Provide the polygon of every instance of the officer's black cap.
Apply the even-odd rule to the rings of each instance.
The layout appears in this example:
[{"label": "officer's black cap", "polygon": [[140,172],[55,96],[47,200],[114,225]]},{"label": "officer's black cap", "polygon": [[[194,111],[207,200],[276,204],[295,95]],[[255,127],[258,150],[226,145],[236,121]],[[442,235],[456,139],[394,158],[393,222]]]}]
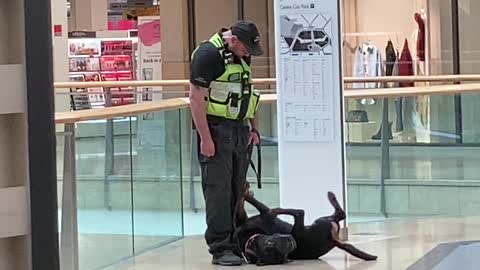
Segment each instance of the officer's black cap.
[{"label": "officer's black cap", "polygon": [[236,36],[246,47],[250,55],[257,56],[262,55],[264,52],[260,44],[260,35],[256,25],[252,22],[244,20],[240,20],[231,27],[232,34]]}]

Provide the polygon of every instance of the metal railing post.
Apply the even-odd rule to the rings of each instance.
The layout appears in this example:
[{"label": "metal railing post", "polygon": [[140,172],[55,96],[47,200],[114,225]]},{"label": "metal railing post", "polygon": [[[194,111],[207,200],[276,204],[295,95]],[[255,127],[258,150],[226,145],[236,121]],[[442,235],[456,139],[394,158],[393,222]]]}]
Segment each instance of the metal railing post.
[{"label": "metal railing post", "polygon": [[60,262],[62,270],[79,270],[78,247],[78,231],[77,208],[76,175],[76,171],[75,132],[75,123],[67,123],[65,126],[65,134],[66,132],[64,147],[64,161],[62,194],[61,235],[61,255]]},{"label": "metal railing post", "polygon": [[110,199],[110,176],[113,175],[114,169],[114,140],[113,136],[114,132],[113,119],[108,119],[106,123],[105,146],[105,159],[104,182],[104,207],[109,210],[111,210]]},{"label": "metal railing post", "polygon": [[[114,126],[113,119],[107,119],[105,129],[105,157],[104,180],[104,207],[109,210],[111,210],[110,199],[110,176],[113,175],[114,169]],[[110,87],[105,89],[106,96],[105,100],[107,108],[112,106],[112,95]]]},{"label": "metal railing post", "polygon": [[389,142],[391,133],[390,134],[389,113],[389,103],[388,105],[389,99],[384,97],[383,102],[383,109],[381,129],[381,180],[380,184],[381,188],[381,204],[380,209],[383,215],[387,217],[388,215],[386,207],[385,182],[385,180],[390,178],[390,150],[389,152],[390,144]]},{"label": "metal railing post", "polygon": [[179,163],[180,187],[180,204],[181,222],[182,226],[180,227],[182,228],[181,237],[185,237],[185,230],[184,209],[184,205],[183,184],[183,153],[182,140],[183,142],[182,133],[182,112],[180,108],[178,111],[178,120],[179,118],[178,124],[179,134],[178,132],[179,148]]},{"label": "metal railing post", "polygon": [[196,154],[197,156],[197,136],[196,132],[198,132],[194,129],[191,129],[191,141],[190,162],[190,188],[189,192],[190,196],[190,208],[197,214],[198,210],[196,206],[195,192],[194,175],[198,172],[196,164],[197,159]]}]

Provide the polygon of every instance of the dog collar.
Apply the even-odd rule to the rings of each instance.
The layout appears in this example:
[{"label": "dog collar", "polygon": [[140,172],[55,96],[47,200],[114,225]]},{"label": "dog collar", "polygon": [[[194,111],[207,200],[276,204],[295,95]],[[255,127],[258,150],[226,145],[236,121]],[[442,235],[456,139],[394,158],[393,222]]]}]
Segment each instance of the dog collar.
[{"label": "dog collar", "polygon": [[244,247],[242,254],[244,258],[244,260],[248,263],[250,263],[250,260],[248,258],[248,254],[255,254],[252,249],[249,248],[254,241],[260,234],[257,233],[257,234],[252,235],[247,241]]}]

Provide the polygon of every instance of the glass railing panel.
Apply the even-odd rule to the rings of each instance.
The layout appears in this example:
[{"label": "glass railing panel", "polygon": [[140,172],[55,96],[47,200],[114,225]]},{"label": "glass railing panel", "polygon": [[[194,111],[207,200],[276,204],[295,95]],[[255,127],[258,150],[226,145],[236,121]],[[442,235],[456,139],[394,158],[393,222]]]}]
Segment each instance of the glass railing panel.
[{"label": "glass railing panel", "polygon": [[[386,183],[386,196],[387,210],[391,216],[477,216],[480,209],[478,198],[480,194],[480,183],[479,170],[477,165],[480,160],[477,155],[480,145],[477,140],[478,134],[476,126],[478,126],[476,112],[479,101],[479,94],[460,94],[458,95],[435,95],[410,98],[415,105],[413,109],[413,122],[418,123],[412,131],[412,141],[398,144],[393,143],[390,147],[391,169],[390,179]],[[426,101],[429,106],[430,111],[427,115],[420,109]]]},{"label": "glass railing panel", "polygon": [[[120,259],[140,253],[173,241],[184,235],[203,235],[206,227],[203,195],[197,156],[197,134],[193,129],[190,109],[184,109],[138,115],[131,117],[81,122],[76,124],[76,146],[80,249],[80,259],[83,264],[103,266]],[[346,98],[345,103],[345,114],[344,133],[346,144],[346,158],[349,222],[366,222],[394,216],[410,217],[430,215],[475,215],[480,208],[477,195],[480,190],[480,181],[478,177],[476,153],[480,145],[477,141],[475,110],[476,94],[463,94],[458,104],[458,95],[441,95],[368,99],[360,98]],[[262,158],[262,190],[258,189],[255,175],[252,170],[248,170],[248,179],[257,198],[268,205],[274,207],[279,205],[277,124],[276,103],[265,103],[260,106],[259,112]],[[104,250],[100,241],[112,243],[122,248],[113,252]],[[60,138],[57,147],[58,157],[62,156],[62,143]],[[59,169],[59,189],[61,188],[63,171]],[[386,139],[382,140],[382,127],[386,127]],[[109,222],[115,222],[113,229],[105,229]],[[256,164],[257,154],[253,151],[252,159]],[[248,206],[249,214],[256,214],[255,210]],[[59,158],[58,168],[62,167],[63,158]]]},{"label": "glass railing panel", "polygon": [[78,209],[79,259],[80,269],[97,269],[120,261],[133,256],[132,211],[131,144],[130,117],[107,120],[96,120],[77,123],[75,131],[76,141],[77,195]]},{"label": "glass railing panel", "polygon": [[346,144],[347,195],[348,199],[349,222],[363,222],[373,220],[382,219],[381,204],[381,190],[380,186],[381,178],[382,156],[381,145],[382,133],[381,131],[384,100],[376,98],[345,99],[345,111],[344,136]]},{"label": "glass railing panel", "polygon": [[178,239],[183,236],[182,185],[181,179],[182,171],[182,143],[180,136],[182,129],[182,120],[180,110],[166,111],[142,114],[132,117],[132,151],[133,173],[133,212],[135,244],[135,253],[138,254]]},{"label": "glass railing panel", "polygon": [[[373,215],[384,214],[389,217],[450,216],[477,216],[480,209],[480,204],[477,198],[480,193],[480,180],[478,176],[477,155],[480,145],[477,141],[476,104],[479,94],[435,95],[390,98],[388,104],[388,121],[383,120],[384,126],[390,129],[387,133],[393,135],[386,141],[373,143],[370,139],[362,139],[354,144],[350,138],[361,136],[361,131],[354,132],[348,122],[348,110],[346,126],[348,187],[348,203],[351,216],[362,215]],[[377,149],[376,163],[366,164],[373,148]],[[373,168],[375,172],[377,180],[371,181],[359,180],[366,177]],[[383,111],[383,106],[376,109],[377,116]],[[350,105],[352,101],[347,99],[346,103]],[[437,83],[434,85],[447,85],[444,83]],[[382,122],[383,113],[378,120]],[[368,208],[361,208],[368,203]]]},{"label": "glass railing panel", "polygon": [[[345,117],[344,134],[347,147],[347,163],[349,166],[347,173],[349,179],[378,179],[380,176],[378,168],[380,165],[380,150],[379,145],[381,142],[381,129],[382,119],[383,99],[362,98],[354,99],[349,98],[345,100]],[[359,148],[359,146],[366,146],[366,148]]]},{"label": "glass railing panel", "polygon": [[462,114],[461,112],[462,140],[463,143],[474,144],[480,144],[480,122],[478,121],[478,117],[480,114],[480,94],[476,93],[470,94],[462,94],[455,97],[460,101]]},{"label": "glass railing panel", "polygon": [[[59,246],[61,245],[62,237],[62,201],[63,197],[62,190],[63,192],[64,174],[64,154],[65,150],[64,147],[66,139],[68,135],[64,133],[63,125],[58,125],[56,128],[56,161],[57,175],[57,195],[58,217],[58,226],[59,234],[58,236]],[[62,256],[62,252],[60,252],[60,256]]]},{"label": "glass railing panel", "polygon": [[181,130],[182,146],[182,162],[183,188],[184,230],[185,235],[202,235],[206,229],[206,221],[203,192],[201,182],[201,178],[200,169],[197,156],[197,132],[193,128],[193,124],[190,109],[181,109],[182,128]]}]

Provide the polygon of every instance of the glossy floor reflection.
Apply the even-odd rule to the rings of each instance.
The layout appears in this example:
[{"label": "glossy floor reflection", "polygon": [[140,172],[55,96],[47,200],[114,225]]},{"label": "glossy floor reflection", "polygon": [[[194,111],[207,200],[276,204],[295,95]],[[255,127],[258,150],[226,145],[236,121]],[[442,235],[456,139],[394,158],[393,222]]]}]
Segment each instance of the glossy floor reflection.
[{"label": "glossy floor reflection", "polygon": [[[305,269],[325,270],[342,269],[359,270],[374,269],[378,270],[399,269],[406,269],[439,244],[458,241],[476,240],[480,239],[480,218],[470,218],[395,219],[384,222],[351,224],[350,229],[350,242],[365,251],[378,255],[379,259],[375,262],[365,262],[348,255],[341,250],[335,249],[317,261],[297,261],[281,266],[268,266],[261,269]],[[201,236],[193,236],[150,252],[125,263],[109,268],[109,270],[148,270],[161,269],[165,270],[182,269],[214,269],[225,268],[210,264],[210,257]],[[239,268],[253,269],[257,266],[246,265]],[[429,269],[425,263],[425,269]]]}]

